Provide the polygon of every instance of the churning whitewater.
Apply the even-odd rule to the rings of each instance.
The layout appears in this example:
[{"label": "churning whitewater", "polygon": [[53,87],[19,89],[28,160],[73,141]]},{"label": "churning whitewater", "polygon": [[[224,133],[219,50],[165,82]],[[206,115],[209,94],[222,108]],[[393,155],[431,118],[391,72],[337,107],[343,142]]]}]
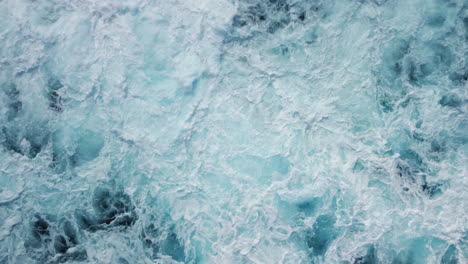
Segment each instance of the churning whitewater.
[{"label": "churning whitewater", "polygon": [[468,264],[468,1],[459,0],[0,0],[0,263],[99,263],[108,264],[175,263],[394,264]]}]

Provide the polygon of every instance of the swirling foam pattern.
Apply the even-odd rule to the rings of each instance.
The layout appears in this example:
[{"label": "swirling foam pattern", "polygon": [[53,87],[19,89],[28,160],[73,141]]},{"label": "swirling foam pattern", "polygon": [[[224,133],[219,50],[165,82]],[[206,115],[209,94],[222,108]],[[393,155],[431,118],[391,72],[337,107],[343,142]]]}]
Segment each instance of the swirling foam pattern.
[{"label": "swirling foam pattern", "polygon": [[350,263],[442,263],[468,263],[468,182],[467,178],[468,126],[468,2],[461,0],[65,0],[0,0],[0,263]]}]

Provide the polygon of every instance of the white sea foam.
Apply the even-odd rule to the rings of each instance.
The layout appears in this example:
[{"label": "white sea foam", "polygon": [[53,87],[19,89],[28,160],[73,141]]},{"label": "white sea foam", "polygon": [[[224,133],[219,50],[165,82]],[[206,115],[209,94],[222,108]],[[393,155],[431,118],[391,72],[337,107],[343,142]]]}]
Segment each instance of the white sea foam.
[{"label": "white sea foam", "polygon": [[0,2],[0,127],[0,263],[9,263],[375,263],[467,263],[467,157],[468,145],[467,88],[467,5],[461,1],[392,1],[388,0],[284,1],[225,0],[179,1],[4,0]]}]

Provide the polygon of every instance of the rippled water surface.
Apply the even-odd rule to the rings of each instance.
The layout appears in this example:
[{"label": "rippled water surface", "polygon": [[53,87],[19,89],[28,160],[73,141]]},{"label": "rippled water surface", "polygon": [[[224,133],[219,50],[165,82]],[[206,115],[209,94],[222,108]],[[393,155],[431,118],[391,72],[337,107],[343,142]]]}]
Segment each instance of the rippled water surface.
[{"label": "rippled water surface", "polygon": [[71,0],[0,0],[0,263],[318,263],[361,264],[384,263],[445,264],[468,263],[468,2],[461,0]]}]

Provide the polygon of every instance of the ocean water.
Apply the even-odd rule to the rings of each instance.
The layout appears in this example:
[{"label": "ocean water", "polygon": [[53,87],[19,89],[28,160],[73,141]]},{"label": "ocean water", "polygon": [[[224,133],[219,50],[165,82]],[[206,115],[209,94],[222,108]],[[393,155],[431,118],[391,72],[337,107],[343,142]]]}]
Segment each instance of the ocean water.
[{"label": "ocean water", "polygon": [[468,263],[468,2],[461,0],[69,0],[0,0],[0,263],[321,263],[358,264],[386,263],[443,264]]}]

